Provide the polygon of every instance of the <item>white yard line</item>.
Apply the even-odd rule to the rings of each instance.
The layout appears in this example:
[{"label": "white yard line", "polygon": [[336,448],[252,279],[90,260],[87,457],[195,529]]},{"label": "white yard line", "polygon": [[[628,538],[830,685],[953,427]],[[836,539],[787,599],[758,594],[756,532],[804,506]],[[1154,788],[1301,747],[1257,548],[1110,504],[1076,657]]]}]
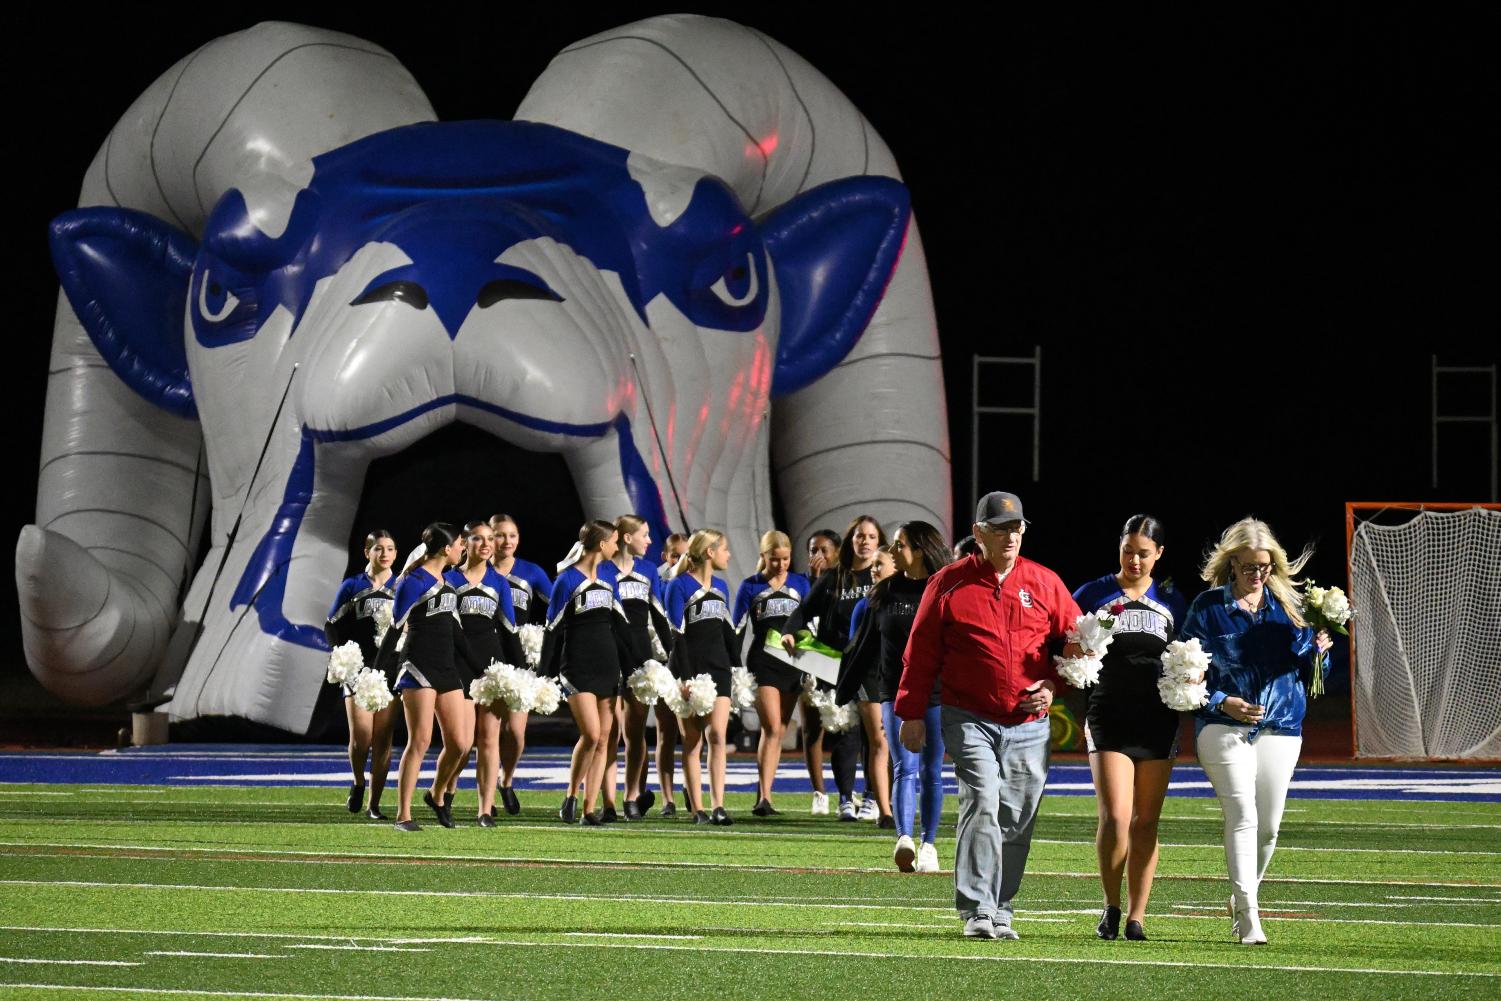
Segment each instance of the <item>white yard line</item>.
[{"label": "white yard line", "polygon": [[[578,937],[620,939],[667,940],[682,940],[701,941],[705,936],[697,935],[684,935],[637,933],[585,932],[561,932],[565,937]],[[746,932],[752,931],[746,928]]]},{"label": "white yard line", "polygon": [[74,960],[20,957],[0,957],[0,963],[47,965],[109,966],[114,967],[136,967],[144,965],[138,962],[93,960]]},{"label": "white yard line", "polygon": [[420,953],[432,952],[432,949],[402,946],[365,946],[353,944],[300,943],[287,945],[288,949],[375,952]]},{"label": "white yard line", "polygon": [[172,951],[148,951],[142,954],[148,956],[225,958],[229,959],[240,958],[263,959],[288,959],[292,957],[286,955],[278,954],[184,951],[174,950]]}]

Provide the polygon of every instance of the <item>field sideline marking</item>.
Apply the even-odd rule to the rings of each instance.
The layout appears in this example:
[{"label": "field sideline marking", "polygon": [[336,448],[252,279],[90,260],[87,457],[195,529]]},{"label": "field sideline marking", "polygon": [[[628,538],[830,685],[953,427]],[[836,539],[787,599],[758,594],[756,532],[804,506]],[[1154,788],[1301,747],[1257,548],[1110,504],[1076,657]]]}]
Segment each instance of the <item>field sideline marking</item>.
[{"label": "field sideline marking", "polygon": [[248,953],[203,952],[195,951],[148,951],[142,954],[149,956],[182,957],[227,958],[278,959],[289,959],[294,957],[283,955]]},{"label": "field sideline marking", "polygon": [[321,943],[314,944],[308,943],[286,945],[290,949],[376,952],[427,953],[433,951],[425,948],[391,946],[374,946],[344,945]]},{"label": "field sideline marking", "polygon": [[704,937],[700,935],[684,935],[640,933],[586,932],[574,931],[559,933],[568,937],[580,937],[626,939],[669,940],[701,941]]},{"label": "field sideline marking", "polygon": [[313,994],[266,992],[246,992],[140,987],[70,985],[64,984],[0,983],[0,989],[14,988],[34,990],[76,991],[205,997],[295,999],[295,1001],[493,1001],[493,999],[448,997],[416,996]]},{"label": "field sideline marking", "polygon": [[[521,948],[605,949],[801,957],[830,957],[843,959],[956,961],[1064,965],[1136,966],[1162,968],[1343,974],[1348,975],[1445,977],[1501,979],[1501,972],[1338,967],[1184,961],[994,954],[941,954],[937,955],[819,949],[776,949],[732,946],[678,945],[663,943],[590,942],[568,942],[497,939],[486,939],[485,944]],[[83,990],[137,991],[143,993],[192,994],[238,997],[331,998],[343,1001],[454,1001],[450,999],[379,998],[325,994],[305,995],[191,991],[149,988],[89,988]],[[0,987],[51,988],[47,985],[0,983]],[[72,985],[58,985],[68,990]]]},{"label": "field sideline marking", "polygon": [[[887,866],[781,866],[739,863],[644,861],[637,859],[604,859],[437,854],[399,855],[394,852],[337,852],[346,858],[324,858],[312,851],[262,848],[236,848],[42,842],[0,841],[0,847],[78,849],[166,853],[235,854],[293,857],[290,861],[327,865],[356,865],[374,863],[402,865],[435,861],[474,864],[492,863],[520,866],[541,864],[584,867],[613,866],[646,871],[656,868],[729,869],[752,871],[830,874],[896,874]],[[1261,882],[1401,887],[1430,887],[1472,889],[1501,889],[1501,883],[1471,882],[1437,882],[1413,878],[1384,881],[1314,877],[1268,877]],[[1034,870],[1034,875],[1098,880],[1098,872]],[[121,856],[57,855],[44,852],[0,852],[0,856],[53,858],[72,857],[117,858]],[[1164,874],[1159,872],[1154,878],[1159,881],[1221,879],[1220,875]],[[271,861],[254,857],[210,859],[230,863],[254,863]]]},{"label": "field sideline marking", "polygon": [[89,960],[74,960],[16,957],[0,957],[0,963],[48,965],[72,965],[126,967],[140,967],[143,963],[124,961]]},{"label": "field sideline marking", "polygon": [[[938,955],[855,952],[832,950],[800,950],[638,943],[585,943],[520,940],[468,936],[444,941],[519,947],[545,947],[693,951],[765,955],[818,956],[882,959],[953,960],[1142,966],[1185,968],[1203,967],[1236,970],[1262,970],[1292,972],[1350,973],[1403,976],[1447,976],[1501,978],[1501,973],[1470,971],[1403,970],[1371,968],[1348,968],[1157,960],[1137,960],[998,955]],[[39,932],[162,935],[190,938],[196,936],[283,938],[333,938],[337,936],[297,935],[291,933],[233,932],[207,932],[153,929],[23,928],[3,929]],[[433,999],[406,997],[382,998],[377,996],[244,994],[227,993],[222,996],[336,998],[351,1001],[466,1001],[462,999]],[[355,938],[380,942],[403,941],[396,937],[364,936],[339,936],[345,940]],[[48,985],[0,984],[0,987],[43,987]],[[167,991],[186,994],[215,992]],[[128,990],[132,988],[106,988],[112,990]]]}]

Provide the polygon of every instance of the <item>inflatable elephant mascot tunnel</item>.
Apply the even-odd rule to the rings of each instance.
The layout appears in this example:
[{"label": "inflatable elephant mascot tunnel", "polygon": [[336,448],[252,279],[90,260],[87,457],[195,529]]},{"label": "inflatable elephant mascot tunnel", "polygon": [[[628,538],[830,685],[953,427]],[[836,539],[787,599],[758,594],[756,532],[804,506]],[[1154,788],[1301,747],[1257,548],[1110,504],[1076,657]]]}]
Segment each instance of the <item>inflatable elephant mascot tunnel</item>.
[{"label": "inflatable elephant mascot tunnel", "polygon": [[[509,121],[439,123],[418,85],[389,53],[351,36],[275,22],[211,41],[169,70],[125,112],[86,174],[78,209],[55,220],[51,248],[62,287],[54,333],[36,525],[23,528],[16,552],[26,659],[50,691],[95,705],[147,692],[165,696],[172,721],[227,715],[304,733],[325,672],[324,614],[339,579],[367,465],[459,420],[530,451],[563,453],[589,517],[642,512],[655,534],[710,525],[728,530],[741,576],[771,520],[773,472],[796,535],[867,512],[886,522],[920,517],[947,530],[951,506],[947,433],[934,317],[921,245],[892,156],[845,96],[794,53],[756,31],[727,21],[674,15],[590,37],[558,54]],[[212,536],[207,560],[195,566],[206,520]]]}]

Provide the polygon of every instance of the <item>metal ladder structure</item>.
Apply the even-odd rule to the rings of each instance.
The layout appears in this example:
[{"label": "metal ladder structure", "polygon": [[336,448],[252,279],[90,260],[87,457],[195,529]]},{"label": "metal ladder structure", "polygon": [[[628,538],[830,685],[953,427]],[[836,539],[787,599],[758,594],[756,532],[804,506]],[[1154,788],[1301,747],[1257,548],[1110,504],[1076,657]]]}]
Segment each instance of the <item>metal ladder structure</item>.
[{"label": "metal ladder structure", "polygon": [[[1432,487],[1437,490],[1440,486],[1439,438],[1441,426],[1445,424],[1488,424],[1490,431],[1490,447],[1488,456],[1489,474],[1489,501],[1499,501],[1498,491],[1497,366],[1493,363],[1489,365],[1441,365],[1438,354],[1431,355]],[[1463,415],[1443,414],[1440,402],[1441,376],[1484,375],[1489,377],[1489,411],[1482,415]]]},{"label": "metal ladder structure", "polygon": [[[972,365],[971,475],[970,479],[972,500],[981,496],[979,465],[981,417],[989,415],[1003,415],[1026,416],[1031,418],[1032,482],[1039,482],[1040,475],[1041,345],[1036,345],[1031,356],[973,356]],[[986,366],[1023,367],[1030,366],[1032,379],[1032,401],[1030,406],[982,406],[980,402],[981,371]]]}]

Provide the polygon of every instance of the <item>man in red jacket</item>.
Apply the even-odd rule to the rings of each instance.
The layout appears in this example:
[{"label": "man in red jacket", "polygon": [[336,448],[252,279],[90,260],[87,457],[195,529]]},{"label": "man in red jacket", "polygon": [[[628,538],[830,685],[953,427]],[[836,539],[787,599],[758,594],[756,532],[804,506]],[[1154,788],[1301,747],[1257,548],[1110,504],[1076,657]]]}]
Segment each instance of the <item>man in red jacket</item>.
[{"label": "man in red jacket", "polygon": [[943,737],[958,779],[960,803],[955,856],[956,904],[968,937],[1014,939],[1012,899],[1019,888],[1048,771],[1050,727],[1048,711],[1060,681],[1051,658],[1061,647],[1066,657],[1083,654],[1077,645],[1063,642],[1081,612],[1057,574],[1018,555],[1027,525],[1018,496],[996,491],[980,499],[973,530],[984,551],[944,567],[929,582],[913,622],[894,711],[901,720],[900,739],[907,749],[920,752],[926,736],[924,718],[935,680],[940,684]]}]

